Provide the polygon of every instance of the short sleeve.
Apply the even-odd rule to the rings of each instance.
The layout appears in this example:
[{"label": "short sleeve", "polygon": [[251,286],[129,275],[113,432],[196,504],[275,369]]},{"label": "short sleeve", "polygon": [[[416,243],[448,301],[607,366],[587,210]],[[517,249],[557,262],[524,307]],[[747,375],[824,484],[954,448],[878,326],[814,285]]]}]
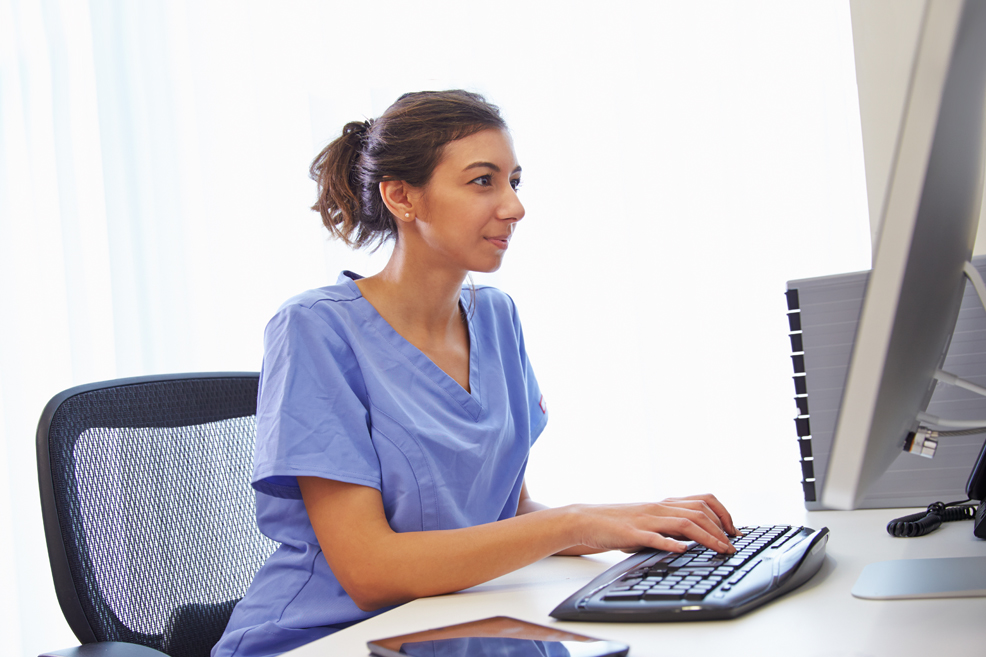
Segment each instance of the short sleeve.
[{"label": "short sleeve", "polygon": [[355,353],[346,337],[342,322],[332,322],[333,313],[299,304],[289,304],[282,308],[265,329],[265,351],[258,394],[257,431],[253,486],[260,493],[282,498],[301,499],[296,476],[313,476],[381,488],[380,464],[370,437],[368,404],[365,387]]}]

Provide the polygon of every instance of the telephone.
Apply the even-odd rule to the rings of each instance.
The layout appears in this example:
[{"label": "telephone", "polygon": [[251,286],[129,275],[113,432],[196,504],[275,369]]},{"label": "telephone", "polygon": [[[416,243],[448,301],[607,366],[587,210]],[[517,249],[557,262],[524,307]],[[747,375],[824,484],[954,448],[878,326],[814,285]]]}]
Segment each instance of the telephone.
[{"label": "telephone", "polygon": [[986,442],[983,447],[968,480],[966,487],[966,492],[969,498],[980,502],[974,518],[974,534],[977,538],[986,539]]},{"label": "telephone", "polygon": [[[966,485],[966,492],[969,499],[965,502],[955,502],[948,503],[936,502],[928,506],[926,511],[892,520],[887,526],[888,534],[897,537],[913,537],[925,535],[939,528],[942,523],[960,520],[974,520],[973,534],[978,538],[986,539],[986,444],[985,442]],[[974,500],[979,500],[978,508],[973,504],[965,503]]]}]

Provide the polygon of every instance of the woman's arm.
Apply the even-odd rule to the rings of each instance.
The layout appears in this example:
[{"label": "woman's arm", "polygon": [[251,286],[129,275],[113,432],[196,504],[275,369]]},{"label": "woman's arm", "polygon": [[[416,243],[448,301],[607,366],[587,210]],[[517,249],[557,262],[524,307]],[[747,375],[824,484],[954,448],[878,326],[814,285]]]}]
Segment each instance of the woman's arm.
[{"label": "woman's arm", "polygon": [[[525,481],[522,485],[518,507],[517,516],[523,515],[537,511],[543,511],[551,508],[533,500],[530,496]],[[591,554],[596,554],[607,550],[599,548],[591,548],[579,545],[570,547],[555,553],[556,556],[581,556]]]},{"label": "woman's arm", "polygon": [[[534,502],[522,494],[523,513],[514,518],[463,529],[397,533],[387,523],[380,492],[373,488],[313,477],[298,477],[300,489],[319,544],[332,571],[359,608],[368,611],[422,597],[457,591],[484,582],[554,554],[647,547],[681,552],[686,545],[670,536],[694,540],[719,551],[733,551],[722,528],[723,522],[704,499],[685,499],[653,504],[592,506],[575,505],[553,509],[527,507]],[[726,513],[727,531],[735,531]]]},{"label": "woman's arm", "polygon": [[[668,498],[661,503],[667,505],[675,504],[702,511],[715,520],[721,529],[733,537],[738,534],[730,515],[723,505],[711,494],[679,498]],[[524,480],[522,485],[517,512],[518,516],[537,511],[547,510],[551,508],[532,500]],[[590,547],[585,545],[576,545],[556,553],[556,556],[579,556],[604,552],[611,548]],[[626,552],[635,552],[646,546],[635,546],[621,549]],[[718,547],[708,546],[718,550]]]}]

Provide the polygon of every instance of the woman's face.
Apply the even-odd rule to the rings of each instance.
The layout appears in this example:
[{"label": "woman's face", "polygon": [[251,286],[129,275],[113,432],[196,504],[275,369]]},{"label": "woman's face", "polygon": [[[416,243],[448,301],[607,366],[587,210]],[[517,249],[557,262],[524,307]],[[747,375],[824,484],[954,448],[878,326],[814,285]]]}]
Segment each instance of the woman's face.
[{"label": "woman's face", "polygon": [[487,129],[446,145],[441,159],[428,183],[422,188],[415,189],[413,194],[416,229],[431,254],[446,265],[467,271],[491,272],[499,268],[517,222],[524,217],[525,211],[517,195],[521,172],[509,134],[500,129]]}]

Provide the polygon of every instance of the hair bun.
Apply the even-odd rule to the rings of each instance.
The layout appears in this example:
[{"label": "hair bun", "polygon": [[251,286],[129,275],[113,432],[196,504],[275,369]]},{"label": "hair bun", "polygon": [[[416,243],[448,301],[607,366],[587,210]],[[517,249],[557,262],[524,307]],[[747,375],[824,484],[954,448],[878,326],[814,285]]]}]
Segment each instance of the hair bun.
[{"label": "hair bun", "polygon": [[362,122],[351,122],[346,124],[343,131],[346,136],[353,135],[359,136],[364,141],[372,126],[374,121],[373,119],[368,119]]}]

